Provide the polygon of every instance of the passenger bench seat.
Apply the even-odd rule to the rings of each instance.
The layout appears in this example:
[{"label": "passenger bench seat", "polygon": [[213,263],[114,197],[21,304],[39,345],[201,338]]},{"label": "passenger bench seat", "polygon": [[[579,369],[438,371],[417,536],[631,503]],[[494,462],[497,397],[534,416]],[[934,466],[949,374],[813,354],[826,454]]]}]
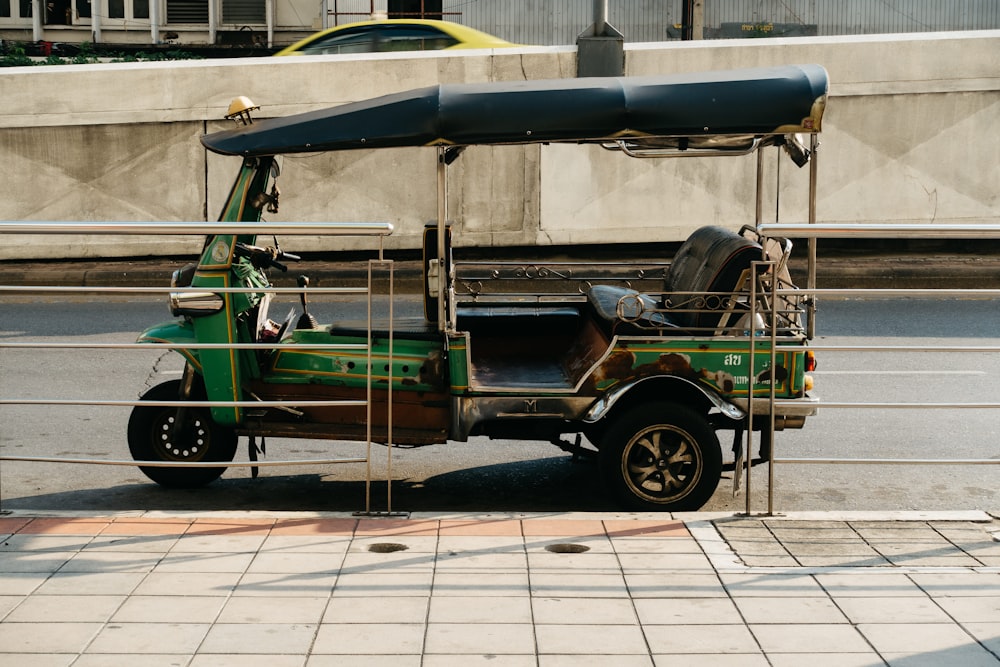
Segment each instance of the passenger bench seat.
[{"label": "passenger bench seat", "polygon": [[[676,253],[664,282],[665,296],[661,306],[676,308],[678,304],[688,301],[692,295],[683,293],[731,293],[736,290],[743,272],[749,270],[753,261],[761,261],[764,257],[761,245],[731,230],[718,226],[705,226],[695,231]],[[708,311],[723,310],[723,303],[709,304],[699,312],[687,312],[679,311],[671,314],[678,326],[688,328],[716,328],[722,315]]]},{"label": "passenger bench seat", "polygon": [[[725,305],[722,301],[698,304],[698,308],[687,306],[687,302],[706,292],[733,293],[739,285],[743,273],[751,268],[752,261],[763,259],[763,250],[759,244],[733,231],[717,226],[705,226],[695,231],[677,251],[664,282],[665,294],[659,303],[652,297],[627,288],[605,285],[594,285],[588,292],[588,301],[592,313],[609,335],[648,335],[654,333],[692,335],[703,334],[717,327],[722,315]],[[673,309],[668,313],[662,311],[648,312],[655,308]],[[624,319],[618,316],[619,301]]]}]

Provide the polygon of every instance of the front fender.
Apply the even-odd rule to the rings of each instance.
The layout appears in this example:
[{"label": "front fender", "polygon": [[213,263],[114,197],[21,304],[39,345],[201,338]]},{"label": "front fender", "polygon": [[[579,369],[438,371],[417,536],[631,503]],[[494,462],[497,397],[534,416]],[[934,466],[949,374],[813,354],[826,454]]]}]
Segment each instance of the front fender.
[{"label": "front fender", "polygon": [[197,349],[190,348],[197,343],[193,325],[190,320],[176,320],[155,325],[142,332],[135,342],[140,343],[168,344],[182,346],[174,350],[185,358],[199,374],[203,372]]},{"label": "front fender", "polygon": [[617,385],[598,399],[587,412],[582,421],[589,424],[596,423],[609,414],[618,402],[636,390],[653,389],[658,385],[664,389],[670,388],[679,389],[681,394],[685,393],[696,396],[700,399],[705,401],[733,420],[740,420],[747,416],[745,412],[706,387],[685,378],[671,375],[645,376],[634,381]]}]

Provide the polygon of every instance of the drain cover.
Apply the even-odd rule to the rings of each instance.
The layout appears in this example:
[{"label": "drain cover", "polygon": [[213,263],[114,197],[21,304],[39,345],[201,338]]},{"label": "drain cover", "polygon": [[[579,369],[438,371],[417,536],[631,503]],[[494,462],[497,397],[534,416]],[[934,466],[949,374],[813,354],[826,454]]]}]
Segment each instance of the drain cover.
[{"label": "drain cover", "polygon": [[545,549],[550,552],[557,553],[583,553],[590,550],[590,547],[584,545],[568,543],[558,543],[545,546]]}]

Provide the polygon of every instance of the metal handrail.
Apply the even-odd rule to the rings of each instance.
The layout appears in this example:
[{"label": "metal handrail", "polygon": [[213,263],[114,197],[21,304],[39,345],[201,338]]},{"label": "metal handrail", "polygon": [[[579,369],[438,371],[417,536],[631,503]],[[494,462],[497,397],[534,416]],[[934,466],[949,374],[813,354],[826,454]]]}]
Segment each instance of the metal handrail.
[{"label": "metal handrail", "polygon": [[207,234],[242,235],[263,233],[270,234],[303,235],[385,236],[393,233],[393,223],[381,222],[321,222],[263,223],[197,222],[87,222],[71,221],[67,222],[47,221],[0,221],[0,234],[101,234],[136,235],[184,235],[203,236]]},{"label": "metal handrail", "polygon": [[[153,407],[237,407],[241,408],[336,407],[352,407],[367,406],[369,416],[366,429],[367,449],[364,457],[352,457],[267,461],[146,461],[0,455],[0,461],[36,462],[144,467],[206,468],[233,467],[268,467],[349,463],[368,463],[365,510],[370,513],[371,467],[371,407],[372,363],[371,348],[372,268],[374,264],[388,264],[391,296],[392,292],[392,261],[383,259],[383,239],[394,231],[392,223],[339,223],[329,222],[307,223],[268,223],[266,227],[251,223],[171,222],[46,222],[0,221],[0,234],[87,234],[152,235],[259,234],[365,236],[378,238],[378,258],[369,261],[367,287],[309,288],[309,294],[367,295],[369,344],[321,343],[285,344],[279,343],[132,343],[0,342],[0,349],[138,349],[151,350],[222,349],[245,350],[308,349],[368,350],[368,394],[365,400],[231,401],[170,401],[51,399],[0,399],[0,405],[34,405],[116,407],[148,406]],[[1,285],[0,294],[27,293],[152,294],[206,292],[205,287],[76,286],[68,287],[20,285]],[[222,294],[273,293],[278,294],[301,294],[302,288],[221,287],[206,290]],[[391,454],[387,470],[387,498],[391,512]],[[389,435],[391,440],[391,397],[389,411]],[[390,337],[389,363],[392,364],[392,345]],[[390,302],[389,314],[391,322],[393,310]]]},{"label": "metal handrail", "polygon": [[811,239],[844,239],[933,238],[968,239],[980,240],[984,238],[1000,238],[1000,224],[946,224],[924,223],[846,223],[842,224],[826,223],[761,223],[757,229],[763,236]]},{"label": "metal handrail", "polygon": [[74,458],[58,457],[37,457],[13,455],[0,457],[4,461],[51,463],[96,465],[131,467],[195,468],[244,467],[283,467],[309,465],[322,465],[346,463],[365,463],[369,459],[361,457],[355,457],[266,461],[212,461],[196,462],[172,461],[148,461]]},{"label": "metal handrail", "polygon": [[[303,288],[293,287],[247,288],[239,287],[210,287],[212,288],[133,286],[71,286],[61,287],[47,286],[17,285],[15,286],[0,286],[0,292],[63,293],[157,294],[166,293],[199,293],[209,291],[221,294],[237,294],[266,292],[277,294],[301,294]],[[360,287],[308,287],[309,294],[366,294],[368,289]]]},{"label": "metal handrail", "polygon": [[170,350],[187,349],[234,349],[238,350],[311,349],[362,350],[369,348],[367,345],[359,344],[330,343],[298,343],[294,344],[270,343],[177,343],[161,342],[139,343],[76,343],[42,342],[12,343],[0,342],[0,348],[23,349],[154,349],[158,348]]},{"label": "metal handrail", "polygon": [[[967,239],[1000,238],[1000,224],[894,224],[890,223],[854,224],[811,223],[759,223],[758,230],[763,237],[780,237],[810,239],[851,239],[930,238]],[[820,289],[812,285],[805,289],[771,289],[772,296],[792,294],[814,297],[829,296],[915,298],[957,297],[979,299],[1000,299],[999,289]],[[774,425],[772,420],[770,431],[772,447],[768,470],[768,516],[774,512],[775,464],[873,464],[896,465],[1000,465],[1000,459],[933,459],[794,457],[777,458],[773,455]],[[812,351],[850,352],[999,352],[1000,346],[971,345],[967,346],[909,346],[809,345]],[[982,409],[993,410],[1000,409],[1000,403],[913,403],[883,402],[879,403],[823,402],[821,407],[833,409]],[[769,399],[748,397],[748,406],[754,400],[768,400],[772,416],[775,407],[796,404],[792,401],[774,399],[773,390]],[[750,466],[748,461],[746,512],[750,515],[749,476]],[[810,257],[810,275],[814,273],[814,258]]]}]

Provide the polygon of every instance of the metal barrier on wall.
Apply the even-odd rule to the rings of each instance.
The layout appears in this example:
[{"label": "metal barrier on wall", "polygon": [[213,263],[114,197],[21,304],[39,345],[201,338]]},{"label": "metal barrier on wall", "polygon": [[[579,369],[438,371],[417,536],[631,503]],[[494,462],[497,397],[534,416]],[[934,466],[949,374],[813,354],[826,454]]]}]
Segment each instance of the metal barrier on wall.
[{"label": "metal barrier on wall", "polygon": [[[1000,225],[799,225],[763,223],[759,229],[764,236],[798,238],[1000,238]],[[0,234],[182,234],[205,233],[240,234],[264,229],[244,225],[209,223],[18,223],[0,222]],[[379,264],[388,267],[390,282],[390,319],[392,312],[392,262],[382,259],[381,238],[392,232],[391,225],[316,223],[268,224],[267,232],[294,235],[330,234],[379,236],[379,259],[370,262],[367,288],[309,288],[315,294],[368,295],[368,335],[371,342],[372,269]],[[264,467],[345,463],[368,463],[365,512],[371,512],[371,426],[368,418],[368,454],[363,458],[332,458],[278,461],[245,461],[200,463],[146,462],[46,457],[0,456],[0,461],[29,461],[59,463],[161,467]],[[778,297],[808,295],[819,300],[826,296],[927,298],[948,297],[1000,299],[1000,289],[958,290],[933,289],[923,290],[866,289],[840,290],[819,289],[812,285],[796,290],[781,289],[776,281],[771,292],[772,304]],[[768,514],[774,513],[775,466],[785,464],[990,465],[1000,465],[1000,460],[989,458],[929,459],[771,457],[768,466]],[[100,349],[275,349],[283,346],[275,343],[194,344],[84,343],[15,343],[0,341],[0,349],[58,349],[77,348]],[[943,402],[917,403],[821,402],[818,409],[997,410],[1000,402],[956,403]],[[16,293],[97,293],[142,294],[188,291],[204,291],[204,288],[95,287],[54,287],[0,286],[0,296]],[[819,345],[810,348],[819,352],[952,352],[980,354],[1000,352],[1000,346],[841,346]],[[0,398],[0,405],[70,405],[104,407],[127,407],[139,405],[139,401],[23,399]],[[261,407],[286,405],[279,401],[184,402],[154,401],[143,405]],[[774,415],[774,407],[782,404],[772,396],[748,399],[750,415]],[[300,288],[212,288],[219,293],[271,292],[278,294],[299,294]],[[391,512],[391,450],[387,461],[387,511]],[[369,342],[367,409],[371,411],[371,346]],[[344,348],[334,344],[296,344],[297,349]],[[751,513],[750,468],[747,464],[746,513]],[[319,406],[348,405],[342,401],[312,401],[307,404]],[[392,440],[391,396],[389,392],[389,444]],[[758,402],[771,405],[761,412],[754,408]],[[774,421],[768,427],[773,442]],[[296,401],[295,405],[306,405],[306,401]],[[772,322],[770,332],[778,330]],[[778,310],[771,308],[772,318]]]},{"label": "metal barrier on wall", "polygon": [[[177,461],[146,461],[0,455],[0,461],[10,461],[160,468],[248,468],[366,463],[365,514],[371,514],[371,456],[373,276],[377,266],[386,272],[389,285],[389,331],[393,326],[393,261],[384,258],[382,239],[393,231],[391,223],[269,223],[266,228],[252,224],[188,222],[160,223],[0,222],[0,236],[20,234],[173,235],[244,235],[258,233],[296,235],[368,236],[378,238],[378,259],[369,260],[366,287],[309,287],[309,293],[367,298],[367,344],[323,343],[295,343],[296,350],[344,350],[367,351],[367,398],[362,400],[230,401],[161,401],[157,400],[31,399],[0,397],[0,405],[40,405],[108,407],[232,407],[237,408],[366,407],[366,453],[364,457],[329,458],[263,461],[258,460],[189,462]],[[34,349],[49,350],[71,349],[122,350],[132,349],[193,350],[229,349],[234,350],[267,350],[286,349],[293,346],[279,341],[266,343],[130,343],[18,342],[0,341],[0,350]],[[0,296],[15,294],[128,294],[205,293],[206,287],[50,286],[22,286],[0,285]],[[391,383],[387,396],[387,408],[386,513],[392,513],[392,395]],[[220,294],[302,294],[303,288],[281,288],[272,286],[264,289],[257,287],[212,287],[210,291]],[[393,343],[391,333],[388,342],[388,364],[392,367]]]},{"label": "metal barrier on wall", "polygon": [[[872,224],[810,224],[762,223],[758,228],[762,236],[804,239],[874,239],[905,238],[992,239],[1000,238],[1000,225]],[[811,284],[805,289],[774,289],[772,299],[784,295],[806,295],[815,300],[827,296],[863,298],[889,297],[896,298],[932,298],[951,297],[969,299],[1000,299],[1000,289],[820,289]],[[768,516],[774,513],[775,466],[779,464],[859,464],[882,465],[1000,465],[1000,459],[992,458],[935,459],[917,458],[889,458],[775,457],[773,448],[768,461]],[[955,403],[949,402],[917,403],[821,402],[818,409],[968,410],[973,409],[1000,410],[1000,402]],[[861,352],[866,353],[916,351],[922,352],[999,353],[1000,346],[878,346],[810,345],[810,349],[817,352]],[[775,399],[773,390],[769,398],[750,399],[749,412],[754,414],[753,403],[760,400],[768,403],[767,412],[773,417],[775,407],[782,405],[782,401]],[[749,457],[747,463],[746,514],[751,515],[750,468]],[[772,444],[774,440],[773,418],[768,428]],[[815,273],[811,273],[811,282],[815,280]]]}]

